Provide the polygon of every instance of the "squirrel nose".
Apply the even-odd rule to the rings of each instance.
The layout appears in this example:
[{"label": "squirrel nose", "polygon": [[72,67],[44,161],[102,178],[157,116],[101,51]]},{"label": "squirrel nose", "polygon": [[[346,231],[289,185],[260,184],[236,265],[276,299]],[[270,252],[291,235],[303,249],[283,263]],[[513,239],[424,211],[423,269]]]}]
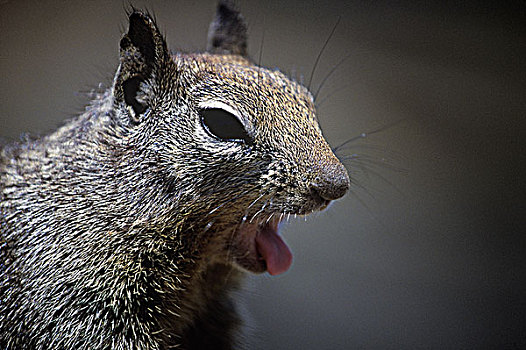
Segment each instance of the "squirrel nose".
[{"label": "squirrel nose", "polygon": [[325,166],[322,175],[318,176],[315,181],[310,184],[310,189],[325,200],[335,200],[344,196],[350,187],[350,179],[346,169],[339,161]]}]

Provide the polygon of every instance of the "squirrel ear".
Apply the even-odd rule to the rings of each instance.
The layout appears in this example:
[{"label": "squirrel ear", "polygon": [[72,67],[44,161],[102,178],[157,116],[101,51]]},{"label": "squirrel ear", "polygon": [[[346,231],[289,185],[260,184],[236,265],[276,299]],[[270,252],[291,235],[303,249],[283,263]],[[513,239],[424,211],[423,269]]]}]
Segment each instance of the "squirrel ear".
[{"label": "squirrel ear", "polygon": [[217,9],[215,17],[209,27],[207,51],[218,54],[235,54],[243,56],[247,56],[247,25],[242,15],[235,8],[232,0],[220,0]]},{"label": "squirrel ear", "polygon": [[[130,114],[132,121],[139,122],[141,116],[147,109],[147,101],[144,100],[144,93],[141,94],[141,84],[152,77],[152,73],[164,66],[163,62],[170,58],[165,41],[152,18],[148,15],[138,11],[134,11],[129,16],[129,27],[128,32],[122,38],[120,42],[120,64],[115,83],[115,97],[117,102],[124,102]],[[139,95],[142,95],[142,100]]]}]

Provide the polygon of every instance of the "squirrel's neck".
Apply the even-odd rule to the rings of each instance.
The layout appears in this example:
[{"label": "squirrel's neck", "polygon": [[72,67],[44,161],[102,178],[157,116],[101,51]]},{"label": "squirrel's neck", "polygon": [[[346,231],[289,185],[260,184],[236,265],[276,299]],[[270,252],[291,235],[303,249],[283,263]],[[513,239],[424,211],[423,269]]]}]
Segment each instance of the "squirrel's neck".
[{"label": "squirrel's neck", "polygon": [[213,264],[207,266],[190,285],[182,302],[182,306],[185,312],[190,312],[189,316],[191,320],[186,325],[182,332],[183,348],[188,349],[231,349],[233,344],[238,341],[239,331],[242,324],[237,311],[237,303],[234,303],[233,295],[239,287],[243,273],[229,265]]}]

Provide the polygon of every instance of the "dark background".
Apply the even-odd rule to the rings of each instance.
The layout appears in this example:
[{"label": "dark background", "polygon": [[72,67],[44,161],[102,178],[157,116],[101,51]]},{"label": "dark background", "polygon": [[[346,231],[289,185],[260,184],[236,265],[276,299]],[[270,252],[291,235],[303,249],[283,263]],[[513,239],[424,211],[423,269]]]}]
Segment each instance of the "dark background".
[{"label": "dark background", "polygon": [[[383,129],[351,143],[343,155],[358,155],[347,166],[354,182],[352,193],[326,211],[284,226],[284,235],[296,255],[291,271],[279,277],[250,277],[243,296],[253,333],[248,342],[256,349],[446,349],[484,348],[505,349],[526,347],[526,272],[524,139],[526,127],[525,59],[526,9],[524,2],[442,2],[438,5],[397,1],[258,1],[238,1],[250,27],[249,53],[257,59],[264,30],[262,63],[308,81],[314,61],[339,16],[341,20],[318,65],[312,84],[314,92],[328,72],[346,55],[350,57],[331,76],[319,94],[319,117],[326,136],[333,146],[362,133]],[[15,141],[21,133],[42,134],[54,129],[70,116],[81,112],[88,99],[87,93],[100,83],[108,87],[118,63],[118,41],[126,26],[125,1],[48,1],[0,0],[0,139]],[[208,26],[215,10],[215,1],[133,1],[133,5],[153,10],[172,50],[204,50]]]}]

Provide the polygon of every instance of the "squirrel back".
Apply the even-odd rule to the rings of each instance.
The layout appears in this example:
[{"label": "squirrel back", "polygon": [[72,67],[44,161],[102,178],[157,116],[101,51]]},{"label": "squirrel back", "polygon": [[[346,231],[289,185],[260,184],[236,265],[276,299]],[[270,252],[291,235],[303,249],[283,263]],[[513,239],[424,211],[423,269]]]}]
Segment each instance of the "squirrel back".
[{"label": "squirrel back", "polygon": [[304,87],[281,73],[258,66],[247,56],[246,23],[229,2],[221,2],[210,29],[207,53],[171,53],[151,16],[136,10],[129,15],[129,29],[120,42],[120,62],[112,88],[94,99],[86,112],[51,134],[40,139],[5,147],[0,152],[0,348],[29,348],[114,349],[211,348],[228,349],[238,345],[236,335],[241,324],[231,292],[238,287],[243,272],[280,274],[290,267],[292,255],[278,232],[278,225],[289,215],[305,215],[324,208],[347,192],[350,177],[323,137],[317,121],[312,94]]}]

